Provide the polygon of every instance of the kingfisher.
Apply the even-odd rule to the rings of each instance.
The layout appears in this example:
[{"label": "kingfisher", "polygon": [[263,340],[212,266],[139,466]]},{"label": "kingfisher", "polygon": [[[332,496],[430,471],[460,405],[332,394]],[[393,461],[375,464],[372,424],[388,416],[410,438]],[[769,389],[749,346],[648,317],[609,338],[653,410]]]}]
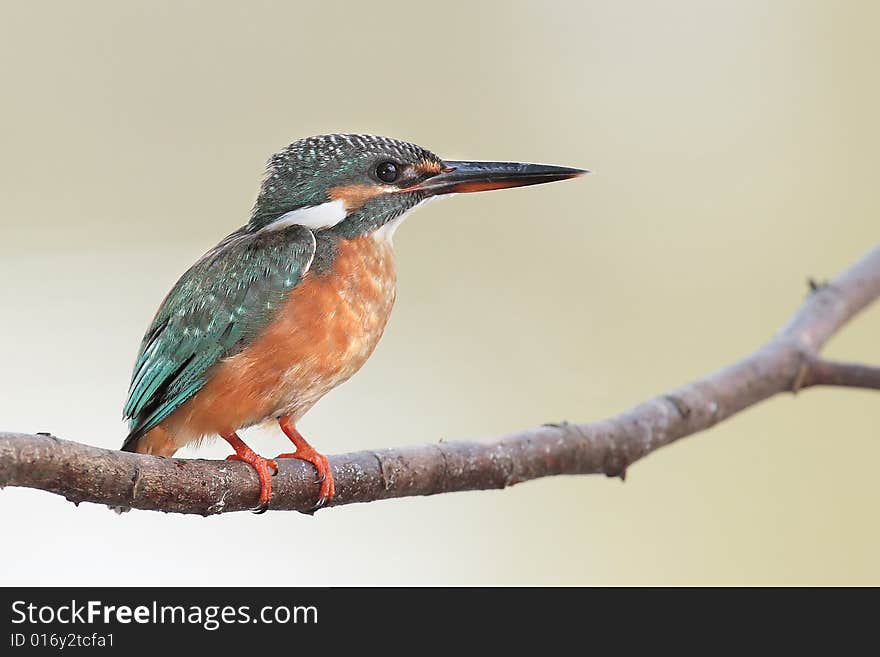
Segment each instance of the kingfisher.
[{"label": "kingfisher", "polygon": [[[298,140],[271,157],[248,223],[224,238],[183,274],[162,302],[144,336],[135,363],[124,412],[130,429],[122,450],[168,457],[183,447],[219,435],[235,450],[228,458],[250,464],[259,478],[260,491],[255,513],[267,510],[272,496],[271,476],[277,473],[277,459],[298,458],[314,465],[319,486],[317,509],[336,493],[333,473],[327,457],[315,450],[295,426],[320,398],[355,374],[370,356],[382,335],[396,296],[396,274],[392,238],[399,224],[417,207],[434,198],[451,194],[517,187],[569,179],[588,172],[582,169],[530,163],[444,160],[420,146],[387,137],[351,134],[328,134]],[[255,453],[238,435],[240,429],[276,421],[295,449],[269,460]]]}]

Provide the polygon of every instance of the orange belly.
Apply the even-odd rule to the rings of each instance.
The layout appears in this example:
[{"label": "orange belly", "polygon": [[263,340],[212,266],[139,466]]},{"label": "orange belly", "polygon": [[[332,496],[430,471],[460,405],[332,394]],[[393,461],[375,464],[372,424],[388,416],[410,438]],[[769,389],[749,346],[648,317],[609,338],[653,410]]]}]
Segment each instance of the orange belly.
[{"label": "orange belly", "polygon": [[393,253],[390,243],[369,237],[341,241],[332,267],[321,273],[309,271],[298,286],[291,292],[271,324],[243,351],[220,362],[209,373],[209,380],[199,392],[141,440],[138,451],[169,456],[181,447],[205,436],[226,434],[283,415],[298,419],[326,393],[352,376],[370,356],[383,332],[395,298],[396,280]]}]

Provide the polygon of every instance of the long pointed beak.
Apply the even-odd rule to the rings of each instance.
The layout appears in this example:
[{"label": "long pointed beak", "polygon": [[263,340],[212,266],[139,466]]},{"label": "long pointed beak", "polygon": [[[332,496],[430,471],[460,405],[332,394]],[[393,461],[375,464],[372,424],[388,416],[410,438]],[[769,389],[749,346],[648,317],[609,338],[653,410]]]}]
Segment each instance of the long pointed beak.
[{"label": "long pointed beak", "polygon": [[573,178],[589,173],[587,170],[551,165],[511,162],[467,161],[444,161],[445,169],[440,173],[424,181],[405,190],[426,192],[431,195],[485,191],[546,183]]}]

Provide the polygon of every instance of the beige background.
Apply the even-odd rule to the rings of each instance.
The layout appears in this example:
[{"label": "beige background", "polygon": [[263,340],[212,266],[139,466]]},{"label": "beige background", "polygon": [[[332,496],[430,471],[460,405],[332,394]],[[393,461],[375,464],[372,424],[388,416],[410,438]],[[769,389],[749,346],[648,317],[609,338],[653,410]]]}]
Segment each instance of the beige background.
[{"label": "beige background", "polygon": [[[709,2],[457,3],[15,3],[0,4],[0,223],[0,363],[0,425],[5,430],[37,431],[116,448],[125,433],[119,414],[143,329],[170,285],[192,261],[247,218],[267,155],[299,136],[332,131],[372,132],[412,140],[450,158],[519,159],[587,167],[596,174],[575,182],[451,199],[419,211],[398,233],[400,297],[385,338],[363,372],[319,404],[300,427],[325,452],[489,436],[549,421],[599,419],[732,361],[772,334],[804,297],[807,277],[829,278],[877,241],[880,136],[876,30],[880,9],[876,2]],[[29,489],[0,491],[0,584],[880,584],[877,461],[880,406],[876,392],[818,390],[766,403],[710,431],[665,449],[632,468],[627,483],[595,477],[545,479],[508,490],[386,502],[321,512],[315,518],[289,513],[201,518],[134,512],[122,516]],[[880,306],[859,319],[831,344],[828,354],[879,362]],[[257,450],[273,455],[286,444],[279,434],[247,433]],[[231,568],[245,560],[256,565],[257,580]],[[222,458],[228,449],[216,443],[196,454]]]}]

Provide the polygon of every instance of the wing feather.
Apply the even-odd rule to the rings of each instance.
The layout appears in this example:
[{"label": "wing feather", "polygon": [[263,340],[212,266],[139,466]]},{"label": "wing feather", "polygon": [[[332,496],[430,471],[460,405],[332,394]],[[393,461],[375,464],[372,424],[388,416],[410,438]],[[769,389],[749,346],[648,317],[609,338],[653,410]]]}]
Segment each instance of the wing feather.
[{"label": "wing feather", "polygon": [[312,232],[303,226],[291,226],[283,230],[250,232],[243,229],[229,236],[185,273],[164,300],[144,337],[135,364],[124,415],[130,421],[130,432],[123,446],[123,450],[161,422],[195,395],[209,379],[211,368],[223,359],[239,352],[266,327],[291,289],[297,285],[308,270],[315,255],[316,243]]}]

